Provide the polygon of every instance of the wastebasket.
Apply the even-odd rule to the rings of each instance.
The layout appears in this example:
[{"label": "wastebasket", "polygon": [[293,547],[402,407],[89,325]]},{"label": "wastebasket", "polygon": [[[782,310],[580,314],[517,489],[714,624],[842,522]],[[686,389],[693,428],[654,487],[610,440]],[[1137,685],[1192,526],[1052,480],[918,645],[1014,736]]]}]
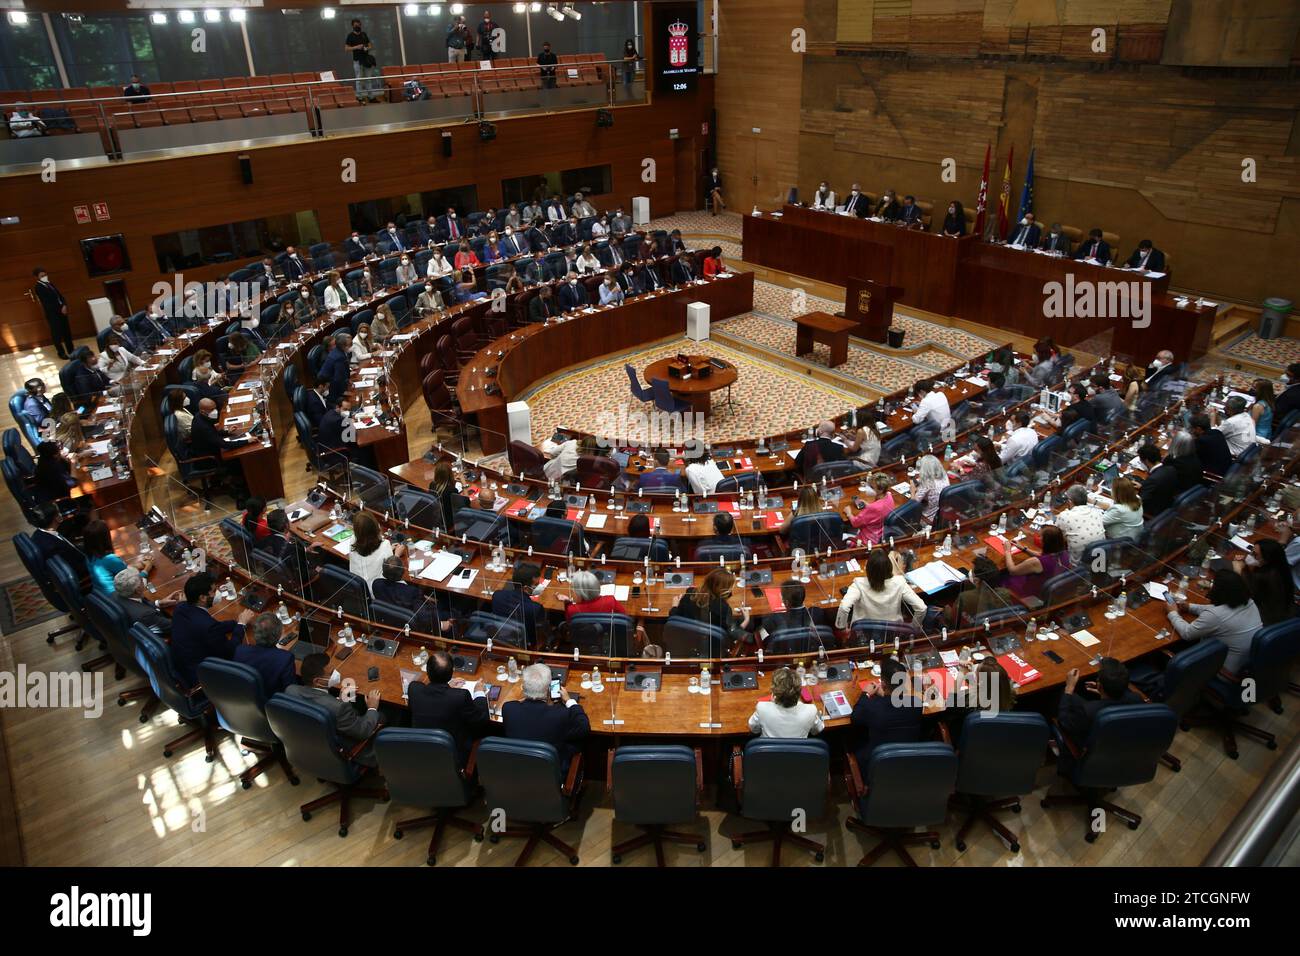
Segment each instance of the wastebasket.
[{"label": "wastebasket", "polygon": [[1261,339],[1272,339],[1280,336],[1293,303],[1289,300],[1278,297],[1274,297],[1264,300],[1264,308],[1261,316],[1258,334]]},{"label": "wastebasket", "polygon": [[887,343],[889,347],[897,349],[903,346],[905,331],[903,328],[892,327],[887,330]]}]

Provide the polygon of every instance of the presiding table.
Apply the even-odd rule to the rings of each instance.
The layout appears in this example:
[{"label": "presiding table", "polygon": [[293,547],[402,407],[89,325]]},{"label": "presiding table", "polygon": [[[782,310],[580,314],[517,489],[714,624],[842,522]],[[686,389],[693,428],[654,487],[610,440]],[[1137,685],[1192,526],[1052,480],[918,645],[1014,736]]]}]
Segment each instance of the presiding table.
[{"label": "presiding table", "polygon": [[731,363],[705,355],[689,355],[658,360],[647,367],[643,374],[646,381],[662,380],[666,381],[673,396],[690,404],[693,411],[706,416],[711,412],[711,395],[724,388],[729,389],[736,382],[738,375],[736,367]]},{"label": "presiding table", "polygon": [[835,367],[847,361],[849,333],[858,327],[858,323],[845,319],[838,318],[823,312],[810,312],[795,318],[797,329],[795,355],[800,356],[814,351],[814,343],[824,344],[830,348],[829,367]]}]

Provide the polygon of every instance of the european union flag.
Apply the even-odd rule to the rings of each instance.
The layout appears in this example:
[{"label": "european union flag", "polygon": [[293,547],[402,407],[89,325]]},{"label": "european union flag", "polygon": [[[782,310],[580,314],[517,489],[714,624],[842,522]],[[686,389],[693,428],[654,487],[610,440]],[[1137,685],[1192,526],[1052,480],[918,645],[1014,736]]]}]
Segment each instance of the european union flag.
[{"label": "european union flag", "polygon": [[1016,221],[1023,220],[1026,213],[1033,212],[1034,150],[1031,148],[1031,154],[1027,165],[1024,184],[1020,201],[1019,214]]}]

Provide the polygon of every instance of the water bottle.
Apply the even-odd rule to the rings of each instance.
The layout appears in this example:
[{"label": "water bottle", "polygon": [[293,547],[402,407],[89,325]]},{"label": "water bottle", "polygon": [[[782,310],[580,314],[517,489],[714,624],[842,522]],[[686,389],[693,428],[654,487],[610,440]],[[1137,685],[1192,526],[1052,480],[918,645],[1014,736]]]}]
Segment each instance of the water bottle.
[{"label": "water bottle", "polygon": [[339,634],[339,643],[345,647],[349,647],[353,645],[354,641],[354,635],[350,623],[344,625]]},{"label": "water bottle", "polygon": [[945,447],[944,458],[945,462],[951,462],[954,456],[953,448],[950,444]]},{"label": "water bottle", "polygon": [[1115,602],[1115,613],[1116,617],[1122,617],[1126,615],[1127,601],[1127,593],[1122,587]]},{"label": "water bottle", "polygon": [[152,550],[152,543],[147,531],[142,528],[140,532],[139,551],[140,555],[147,556],[151,554]]},{"label": "water bottle", "polygon": [[945,556],[951,555],[953,550],[953,539],[951,534],[947,534],[943,540],[942,549],[942,554]]},{"label": "water bottle", "polygon": [[603,691],[603,686],[599,666],[593,666],[591,678],[591,688],[595,694]]},{"label": "water bottle", "polygon": [[1007,516],[1005,510],[999,515],[998,526],[998,534],[1005,534],[1007,530]]},{"label": "water bottle", "polygon": [[711,673],[708,664],[706,663],[701,666],[699,678],[700,693],[708,693],[711,686]]},{"label": "water bottle", "polygon": [[286,625],[290,623],[292,619],[285,602],[281,601],[278,607],[276,614],[277,618],[282,625]]},{"label": "water bottle", "polygon": [[1031,617],[1026,628],[1026,642],[1036,639],[1037,629],[1036,619]]},{"label": "water bottle", "polygon": [[518,682],[519,678],[519,667],[515,658],[511,656],[508,661],[507,668],[508,682],[513,683]]},{"label": "water bottle", "polygon": [[806,669],[803,662],[799,660],[796,670],[796,674],[799,686],[804,687],[806,675]]}]

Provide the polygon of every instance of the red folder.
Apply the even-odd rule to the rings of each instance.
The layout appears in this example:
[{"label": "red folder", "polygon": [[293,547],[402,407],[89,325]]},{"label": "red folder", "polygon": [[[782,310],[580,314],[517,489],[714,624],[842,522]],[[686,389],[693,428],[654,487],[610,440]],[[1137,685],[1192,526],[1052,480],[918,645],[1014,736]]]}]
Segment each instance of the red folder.
[{"label": "red folder", "polygon": [[1009,653],[997,657],[998,661],[1006,671],[1011,680],[1019,686],[1023,686],[1041,677],[1041,673],[1016,654]]},{"label": "red folder", "polygon": [[[986,545],[1000,557],[1004,556],[1004,552],[1003,543],[1001,539],[990,536],[984,539]],[[1012,555],[1017,557],[1025,553],[1019,546],[1012,544]]]},{"label": "red folder", "polygon": [[570,507],[566,509],[566,519],[572,521],[576,520],[579,513],[579,509],[575,507]]},{"label": "red folder", "polygon": [[779,613],[786,610],[781,597],[781,589],[778,587],[765,587],[763,592],[767,600],[772,611]]},{"label": "red folder", "polygon": [[765,512],[762,516],[764,527],[769,530],[778,530],[783,522],[778,516],[778,512]]},{"label": "red folder", "polygon": [[532,503],[526,499],[520,498],[515,501],[503,511],[508,516],[518,517],[527,513],[530,509]]},{"label": "red folder", "polygon": [[956,679],[946,666],[929,668],[922,672],[930,677],[934,685],[938,687],[942,700],[946,701],[952,696],[956,683]]}]

